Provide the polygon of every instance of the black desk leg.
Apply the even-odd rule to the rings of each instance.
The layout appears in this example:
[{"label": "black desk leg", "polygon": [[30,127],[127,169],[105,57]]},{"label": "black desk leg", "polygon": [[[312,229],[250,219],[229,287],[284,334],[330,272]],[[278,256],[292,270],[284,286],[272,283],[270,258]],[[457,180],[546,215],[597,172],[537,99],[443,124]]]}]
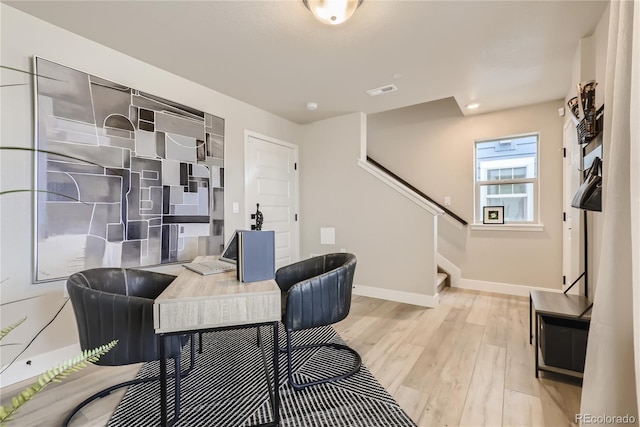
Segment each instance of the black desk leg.
[{"label": "black desk leg", "polygon": [[164,427],[168,426],[167,409],[167,376],[166,359],[165,336],[164,334],[160,334],[158,338],[159,352],[160,374],[160,394],[161,426]]},{"label": "black desk leg", "polygon": [[529,343],[532,344],[533,333],[532,328],[532,322],[533,324],[532,315],[532,300],[531,295],[530,293],[529,308],[529,320],[530,338]]},{"label": "black desk leg", "polygon": [[273,323],[273,343],[274,349],[273,358],[274,380],[274,394],[273,417],[274,426],[277,427],[280,425],[280,418],[279,409],[280,405],[279,390],[279,340],[278,336],[279,324],[277,321]]},{"label": "black desk leg", "polygon": [[180,359],[181,361],[180,354],[174,358],[174,392],[175,399],[174,397],[174,421],[178,419],[180,412],[180,400],[181,402],[180,389],[181,374]]},{"label": "black desk leg", "polygon": [[538,378],[539,372],[539,316],[537,312],[535,315],[535,349],[534,347],[535,355],[535,378]]}]

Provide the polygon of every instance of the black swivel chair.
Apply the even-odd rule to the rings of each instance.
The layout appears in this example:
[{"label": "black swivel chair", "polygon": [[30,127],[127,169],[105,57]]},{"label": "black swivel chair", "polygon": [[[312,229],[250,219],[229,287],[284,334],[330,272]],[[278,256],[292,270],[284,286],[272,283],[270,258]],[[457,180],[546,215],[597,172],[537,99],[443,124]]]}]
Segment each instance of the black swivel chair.
[{"label": "black swivel chair", "polygon": [[[299,390],[309,386],[343,379],[359,371],[361,364],[361,359],[358,353],[346,345],[335,343],[322,343],[292,346],[292,333],[294,332],[333,324],[345,318],[348,314],[350,309],[353,281],[356,264],[356,256],[348,253],[335,253],[312,258],[280,268],[276,273],[276,281],[282,292],[282,319],[286,332],[286,348],[279,350],[287,353],[288,371],[289,382],[294,389]],[[355,360],[351,368],[346,373],[328,378],[302,383],[294,381],[292,369],[292,352],[296,350],[323,347],[328,347],[352,353]]]},{"label": "black swivel chair", "polygon": [[[153,315],[153,301],[174,280],[176,276],[142,270],[115,268],[96,268],[73,274],[68,278],[67,287],[74,311],[82,350],[90,350],[118,339],[118,344],[94,364],[105,366],[116,366],[159,360],[159,344],[154,330]],[[174,358],[175,396],[175,414],[179,415],[180,378],[187,375],[194,366],[194,340],[191,336],[191,352],[190,367],[184,371],[180,372],[180,356],[182,347],[190,337],[184,336],[169,336],[165,341],[167,358]],[[94,400],[107,395],[118,388],[160,379],[156,376],[127,381],[107,388],[89,397],[72,410],[63,422],[64,427],[82,407]]]}]

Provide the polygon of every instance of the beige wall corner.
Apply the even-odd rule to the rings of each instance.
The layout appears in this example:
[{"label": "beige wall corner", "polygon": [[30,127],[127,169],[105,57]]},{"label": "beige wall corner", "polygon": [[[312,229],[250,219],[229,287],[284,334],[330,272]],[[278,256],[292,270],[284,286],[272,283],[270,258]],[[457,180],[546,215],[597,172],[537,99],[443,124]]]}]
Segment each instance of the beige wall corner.
[{"label": "beige wall corner", "polygon": [[[344,250],[354,253],[358,258],[355,282],[363,286],[431,296],[435,295],[434,229],[435,217],[381,182],[357,165],[361,148],[363,114],[357,113],[306,125],[304,141],[300,145],[300,179],[302,191],[300,196],[301,216],[301,258],[316,254]],[[320,244],[320,231],[322,227],[335,227],[335,245]]]}]

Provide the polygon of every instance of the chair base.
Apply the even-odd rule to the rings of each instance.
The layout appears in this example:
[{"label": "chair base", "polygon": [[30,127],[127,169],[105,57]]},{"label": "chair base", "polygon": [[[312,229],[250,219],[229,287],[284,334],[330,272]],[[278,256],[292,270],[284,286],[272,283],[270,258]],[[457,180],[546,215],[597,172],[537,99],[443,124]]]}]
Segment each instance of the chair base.
[{"label": "chair base", "polygon": [[[336,343],[321,343],[293,346],[291,344],[291,332],[287,331],[286,335],[287,341],[287,348],[279,348],[279,352],[287,354],[287,363],[288,379],[291,386],[296,390],[301,390],[307,387],[324,383],[338,381],[346,378],[356,373],[360,370],[362,364],[360,355],[353,349],[345,345]],[[354,366],[346,373],[330,377],[303,383],[296,382],[293,377],[292,360],[292,352],[297,350],[317,348],[321,347],[331,347],[338,350],[343,350],[349,352],[354,356],[355,360]]]},{"label": "chair base", "polygon": [[[112,392],[120,388],[132,385],[159,380],[161,376],[154,376],[145,378],[135,379],[119,383],[99,391],[87,398],[79,404],[67,415],[62,424],[63,427],[67,427],[72,418],[85,406],[95,400],[107,396]],[[183,371],[179,370],[181,357],[179,356],[175,358],[175,373],[168,376],[170,378],[176,378],[176,396],[179,396],[179,391],[181,378],[186,378],[193,369],[195,365],[195,347],[194,336],[192,335],[190,339],[190,364],[188,368]],[[177,398],[175,410],[176,420],[180,411],[179,400]]]}]

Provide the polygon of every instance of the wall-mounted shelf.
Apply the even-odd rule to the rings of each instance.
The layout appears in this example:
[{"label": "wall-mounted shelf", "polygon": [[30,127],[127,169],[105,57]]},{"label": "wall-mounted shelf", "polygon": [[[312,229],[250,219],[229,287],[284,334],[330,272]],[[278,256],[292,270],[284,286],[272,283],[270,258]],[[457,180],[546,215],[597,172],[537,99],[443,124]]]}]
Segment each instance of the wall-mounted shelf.
[{"label": "wall-mounted shelf", "polygon": [[[596,110],[595,107],[588,109],[583,119],[578,123],[577,127],[578,141],[581,145],[580,152],[581,161],[580,162],[581,172],[581,181],[586,178],[587,171],[591,166],[596,157],[602,159],[602,137],[604,118],[604,104]],[[568,288],[564,290],[565,294],[578,282],[582,279],[584,284],[584,297],[589,298],[588,251],[588,228],[587,223],[588,219],[587,210],[583,210],[582,214],[583,228],[583,253],[584,271],[571,284]],[[595,99],[595,90],[592,94],[593,99]],[[590,304],[584,311],[591,309]]]},{"label": "wall-mounted shelf", "polygon": [[584,118],[578,123],[577,128],[578,140],[579,144],[587,144],[594,140],[602,131],[603,127],[604,105],[602,105],[598,110],[592,109],[586,112]]}]

